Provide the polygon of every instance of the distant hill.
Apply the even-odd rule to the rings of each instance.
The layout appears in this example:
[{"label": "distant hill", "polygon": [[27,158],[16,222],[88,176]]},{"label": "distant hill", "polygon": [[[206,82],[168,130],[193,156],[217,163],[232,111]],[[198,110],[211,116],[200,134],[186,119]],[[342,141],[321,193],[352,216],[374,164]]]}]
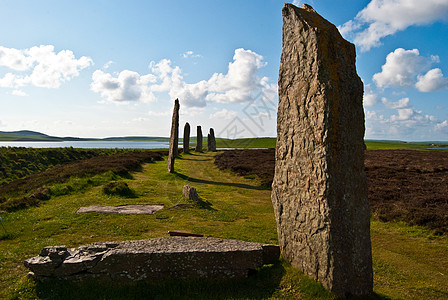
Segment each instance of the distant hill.
[{"label": "distant hill", "polygon": [[165,137],[144,137],[140,136],[122,137],[111,137],[99,139],[97,138],[89,138],[67,137],[59,137],[51,136],[39,132],[27,130],[23,130],[19,131],[9,131],[11,132],[4,131],[0,131],[0,141],[8,141],[12,142],[17,141],[56,141],[54,142],[61,141],[148,141],[169,142],[169,138]]}]

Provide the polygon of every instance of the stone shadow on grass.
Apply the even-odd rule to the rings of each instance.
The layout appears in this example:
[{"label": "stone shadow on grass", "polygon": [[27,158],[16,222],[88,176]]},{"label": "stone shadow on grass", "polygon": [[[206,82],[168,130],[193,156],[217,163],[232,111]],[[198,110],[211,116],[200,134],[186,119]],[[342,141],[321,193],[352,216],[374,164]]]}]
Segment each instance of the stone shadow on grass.
[{"label": "stone shadow on grass", "polygon": [[[37,283],[36,289],[38,297],[44,299],[264,299],[273,297],[276,291],[280,289],[280,283],[285,273],[285,269],[280,262],[272,265],[267,265],[256,271],[251,272],[248,278],[239,279],[215,280],[206,278],[190,279],[175,279],[161,280],[157,282],[139,282],[128,284],[113,282],[96,282],[76,283],[67,281],[63,281],[54,279],[43,283]],[[20,293],[20,289],[16,292]]]},{"label": "stone shadow on grass", "polygon": [[253,186],[245,184],[239,183],[234,183],[220,182],[208,180],[206,180],[190,177],[175,171],[174,170],[173,174],[184,180],[191,182],[208,184],[224,186],[228,186],[241,188],[255,190],[268,190],[270,189],[263,185],[257,186]]}]

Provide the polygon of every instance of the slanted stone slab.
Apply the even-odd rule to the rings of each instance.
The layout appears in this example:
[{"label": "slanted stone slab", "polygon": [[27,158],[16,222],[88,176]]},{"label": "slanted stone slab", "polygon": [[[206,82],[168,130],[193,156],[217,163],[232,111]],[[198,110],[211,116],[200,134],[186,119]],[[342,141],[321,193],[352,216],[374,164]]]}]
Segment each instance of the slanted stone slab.
[{"label": "slanted stone slab", "polygon": [[82,207],[78,209],[77,213],[89,213],[93,212],[104,213],[108,213],[131,214],[153,214],[158,211],[165,207],[162,205],[124,205],[120,206],[96,206]]},{"label": "slanted stone slab", "polygon": [[168,278],[214,278],[218,279],[247,277],[249,272],[258,268],[265,264],[273,263],[278,260],[280,252],[278,246],[265,244],[215,238],[181,237],[172,236],[152,239],[115,242],[95,243],[71,249],[61,246],[44,248],[40,255],[29,259],[24,262],[25,266],[32,271],[31,277],[39,281],[43,281],[53,276],[60,279],[78,281],[95,279],[106,281],[127,282]]},{"label": "slanted stone slab", "polygon": [[170,140],[168,158],[168,170],[170,173],[174,172],[174,166],[175,158],[178,154],[178,138],[179,116],[179,109],[180,107],[178,98],[177,100],[176,98],[173,110],[172,123],[170,136]]},{"label": "slanted stone slab", "polygon": [[210,133],[208,135],[208,151],[216,152],[216,141],[215,137],[214,130],[213,128],[210,128]]},{"label": "slanted stone slab", "polygon": [[190,130],[190,126],[188,122],[187,121],[184,127],[183,142],[183,152],[185,153],[189,153],[189,148]]},{"label": "slanted stone slab", "polygon": [[197,143],[195,149],[195,151],[200,152],[201,152],[203,151],[202,146],[203,148],[202,143],[203,142],[202,140],[203,138],[201,126],[197,126]]},{"label": "slanted stone slab", "polygon": [[301,9],[286,3],[283,9],[283,45],[279,76],[279,96],[275,174],[273,182],[272,200],[276,217],[280,246],[283,257],[306,274],[319,281],[326,287],[340,296],[370,294],[372,290],[372,264],[370,234],[370,213],[367,195],[366,176],[364,172],[364,140],[363,85],[355,70],[355,46],[343,39],[335,26],[316,13],[311,7],[306,5]]}]

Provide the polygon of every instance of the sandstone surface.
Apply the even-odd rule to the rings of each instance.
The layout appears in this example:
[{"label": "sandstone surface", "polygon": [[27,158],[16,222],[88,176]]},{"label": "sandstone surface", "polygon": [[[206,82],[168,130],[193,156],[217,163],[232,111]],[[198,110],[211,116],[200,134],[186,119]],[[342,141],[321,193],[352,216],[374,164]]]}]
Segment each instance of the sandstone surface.
[{"label": "sandstone surface", "polygon": [[170,140],[168,158],[168,170],[170,173],[174,172],[174,166],[175,158],[178,154],[178,138],[179,116],[179,109],[180,107],[178,98],[177,100],[176,98],[173,110],[172,123],[170,136]]},{"label": "sandstone surface", "polygon": [[214,238],[182,237],[174,236],[143,240],[95,243],[75,248],[68,248],[61,246],[45,247],[38,256],[29,259],[24,262],[25,266],[31,270],[30,276],[36,280],[41,281],[54,277],[65,280],[81,281],[94,279],[104,281],[127,282],[168,278],[242,278],[247,277],[250,271],[258,268],[265,264],[273,263],[278,260],[280,252],[278,246],[265,244]]},{"label": "sandstone surface", "polygon": [[197,143],[195,149],[195,151],[200,152],[202,152],[202,138],[203,140],[202,130],[201,126],[197,126]]},{"label": "sandstone surface", "polygon": [[77,213],[87,213],[91,212],[106,213],[133,214],[153,214],[159,210],[163,209],[165,207],[162,205],[123,205],[119,206],[96,206],[82,207],[78,209]]},{"label": "sandstone surface", "polygon": [[208,151],[216,152],[216,141],[215,137],[214,130],[213,128],[210,128],[210,133],[208,135]]},{"label": "sandstone surface", "polygon": [[283,11],[283,40],[279,80],[279,101],[277,119],[277,138],[275,172],[272,188],[272,200],[276,217],[280,246],[283,257],[306,274],[319,281],[327,288],[342,297],[349,295],[365,295],[371,293],[373,284],[370,233],[370,213],[367,195],[366,176],[364,170],[364,140],[363,85],[355,70],[355,46],[343,39],[335,26],[320,16],[308,5],[298,8],[291,4],[285,4]]},{"label": "sandstone surface", "polygon": [[183,140],[183,152],[185,153],[189,153],[189,148],[190,130],[190,126],[188,122],[187,121],[184,127]]},{"label": "sandstone surface", "polygon": [[188,199],[197,202],[199,201],[199,197],[196,188],[193,187],[189,185],[184,185],[183,190],[183,195]]}]

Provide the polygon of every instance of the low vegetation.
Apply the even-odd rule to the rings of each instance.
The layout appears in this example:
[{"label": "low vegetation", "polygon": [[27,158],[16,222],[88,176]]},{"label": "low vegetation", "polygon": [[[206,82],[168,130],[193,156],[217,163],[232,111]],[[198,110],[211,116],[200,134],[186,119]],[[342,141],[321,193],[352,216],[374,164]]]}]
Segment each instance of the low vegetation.
[{"label": "low vegetation", "polygon": [[43,171],[57,165],[66,163],[90,158],[98,156],[109,155],[125,152],[127,150],[115,149],[85,149],[63,148],[36,148],[14,147],[0,147],[0,186],[17,179],[23,178],[32,174]]},{"label": "low vegetation", "polygon": [[[73,191],[79,191],[89,186],[93,186],[103,183],[97,177],[92,179],[86,178],[107,172],[107,178],[114,179],[118,176],[126,178],[130,178],[130,172],[139,170],[142,164],[162,159],[162,155],[166,154],[166,151],[143,151],[130,151],[114,155],[100,156],[66,164],[57,165],[42,172],[34,174],[24,178],[12,181],[7,184],[0,186],[0,210],[12,211],[39,204],[40,200],[44,200],[52,194],[57,195],[69,194]],[[35,192],[45,187],[48,189],[45,199]],[[54,184],[53,188],[49,187]]]},{"label": "low vegetation", "polygon": [[[335,299],[322,286],[309,278],[283,260],[273,265],[266,265],[248,279],[219,282],[208,280],[182,280],[124,285],[116,284],[112,285],[80,284],[54,281],[44,284],[37,284],[25,278],[27,272],[22,263],[24,259],[37,255],[45,245],[63,245],[74,247],[94,242],[151,238],[165,236],[169,230],[197,233],[207,236],[277,244],[277,235],[269,189],[264,178],[246,170],[239,177],[232,170],[220,169],[213,163],[218,153],[202,153],[182,154],[181,158],[176,160],[175,173],[168,173],[160,152],[148,151],[135,151],[131,157],[138,157],[135,162],[124,154],[107,157],[111,162],[96,160],[100,157],[58,166],[61,177],[52,174],[54,167],[44,172],[30,176],[36,178],[25,184],[16,184],[17,189],[27,189],[26,193],[16,193],[13,188],[7,192],[14,197],[20,194],[26,197],[39,191],[50,198],[41,200],[33,207],[1,213],[0,240],[0,298],[21,299],[131,299],[147,298],[158,299]],[[434,236],[432,231],[400,222],[382,222],[373,217],[371,227],[375,294],[371,299],[439,299],[448,297],[448,280],[445,273],[448,268],[448,240],[446,236]],[[81,207],[95,205],[123,205],[128,204],[163,204],[166,208],[153,215],[130,215],[93,213],[79,214],[74,213]],[[185,183],[195,187],[206,206],[194,205],[181,194]],[[132,192],[132,197],[120,192],[128,189]],[[125,162],[126,168],[117,162],[119,157]],[[102,172],[91,172],[90,168],[101,168]],[[139,152],[159,153],[154,157]],[[36,187],[27,190],[28,184]],[[106,194],[105,190],[116,190]],[[47,177],[53,180],[43,180]]]}]

